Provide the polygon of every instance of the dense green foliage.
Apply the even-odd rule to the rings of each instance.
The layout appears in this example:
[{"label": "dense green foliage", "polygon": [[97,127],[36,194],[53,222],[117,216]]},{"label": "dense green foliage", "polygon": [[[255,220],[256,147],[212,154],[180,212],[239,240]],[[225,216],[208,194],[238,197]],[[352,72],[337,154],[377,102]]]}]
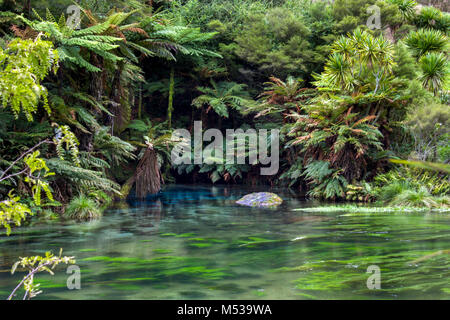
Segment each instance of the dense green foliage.
[{"label": "dense green foliage", "polygon": [[34,276],[38,273],[43,272],[47,272],[53,275],[53,269],[60,264],[75,264],[75,260],[74,257],[62,256],[62,249],[61,249],[58,256],[56,256],[50,252],[46,252],[44,256],[21,257],[11,268],[11,272],[13,275],[19,267],[24,269],[28,272],[14,290],[12,291],[7,300],[12,300],[16,295],[18,291],[22,286],[25,292],[22,300],[28,300],[33,298],[43,292],[39,289],[40,284],[35,282]]},{"label": "dense green foliage", "polygon": [[44,107],[49,114],[50,111],[47,99],[48,95],[47,90],[41,83],[52,68],[56,67],[58,60],[58,53],[54,50],[52,42],[46,41],[42,41],[40,35],[34,40],[22,40],[17,38],[10,42],[5,51],[0,47],[0,90],[3,109],[10,106],[17,120],[20,113],[23,112],[29,121],[34,120],[32,114],[36,112],[38,104],[42,99]]},{"label": "dense green foliage", "polygon": [[[2,105],[0,109],[0,221],[8,230],[11,223],[18,224],[33,211],[53,209],[64,217],[83,219],[98,217],[111,200],[135,192],[140,198],[159,191],[164,181],[207,181],[233,183],[245,182],[287,185],[310,196],[336,200],[369,200],[389,198],[379,177],[394,169],[396,182],[409,181],[408,194],[399,193],[397,204],[434,206],[445,202],[428,201],[428,197],[445,197],[449,191],[447,187],[433,188],[448,183],[448,175],[439,172],[426,187],[415,184],[420,179],[387,161],[392,158],[448,163],[450,159],[448,115],[449,77],[448,50],[449,14],[432,7],[418,8],[412,0],[293,1],[245,0],[104,1],[84,0],[79,3],[81,23],[74,29],[68,22],[74,18],[65,11],[72,1],[0,1],[0,89]],[[195,120],[201,120],[204,128],[281,129],[280,171],[275,176],[258,176],[258,165],[213,164],[170,166],[171,133],[174,128],[192,129]],[[380,7],[381,29],[369,30],[367,24],[372,4]]]},{"label": "dense green foliage", "polygon": [[92,199],[83,195],[81,195],[71,200],[72,201],[68,205],[65,213],[67,217],[71,218],[75,220],[90,220],[98,218],[102,215],[98,205],[95,200]]}]

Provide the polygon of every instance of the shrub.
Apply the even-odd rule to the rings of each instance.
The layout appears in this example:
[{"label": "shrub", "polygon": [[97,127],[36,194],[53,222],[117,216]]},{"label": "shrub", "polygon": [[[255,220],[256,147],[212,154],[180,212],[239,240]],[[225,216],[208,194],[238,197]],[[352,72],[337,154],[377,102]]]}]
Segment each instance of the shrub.
[{"label": "shrub", "polygon": [[315,161],[308,163],[303,174],[313,188],[307,194],[315,198],[331,199],[333,200],[344,197],[348,181],[341,174],[342,170],[333,169],[329,167],[329,162],[325,161]]},{"label": "shrub", "polygon": [[65,215],[69,218],[77,220],[91,220],[99,218],[102,214],[96,201],[88,197],[83,195],[79,195],[79,196],[71,200],[65,211]]},{"label": "shrub", "polygon": [[450,183],[448,179],[448,175],[442,175],[442,174],[421,169],[406,167],[401,167],[375,177],[374,182],[373,195],[379,200],[388,205],[408,207],[443,208],[447,208],[450,202],[450,198],[448,195],[450,191]]},{"label": "shrub", "polygon": [[407,120],[407,123],[415,140],[415,152],[414,157],[420,160],[429,161],[435,161],[437,155],[436,150],[437,146],[442,145],[441,137],[442,137],[449,133],[450,121],[450,108],[446,105],[431,101],[424,101],[411,110]]},{"label": "shrub", "polygon": [[412,32],[406,37],[405,41],[408,47],[412,49],[416,57],[419,58],[426,54],[430,52],[440,52],[444,51],[447,45],[447,37],[441,32],[437,30],[425,29],[419,29],[418,31]]}]

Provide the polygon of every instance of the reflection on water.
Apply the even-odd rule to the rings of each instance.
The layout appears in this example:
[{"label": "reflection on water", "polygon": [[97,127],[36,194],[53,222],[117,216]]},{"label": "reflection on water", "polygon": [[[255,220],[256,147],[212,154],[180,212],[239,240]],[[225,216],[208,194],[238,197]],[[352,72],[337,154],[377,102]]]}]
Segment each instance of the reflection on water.
[{"label": "reflection on water", "polygon": [[[0,297],[6,297],[20,280],[24,273],[10,274],[9,269],[19,256],[39,255],[50,249],[56,253],[62,247],[65,255],[75,255],[82,272],[81,289],[71,291],[66,288],[65,267],[61,266],[55,276],[39,275],[38,279],[44,292],[37,299],[450,299],[450,267],[448,254],[436,255],[420,262],[412,263],[417,259],[433,252],[450,249],[450,216],[443,214],[391,214],[310,213],[290,211],[295,208],[313,206],[317,203],[303,201],[287,190],[274,190],[286,201],[278,209],[256,209],[236,206],[233,202],[246,193],[263,190],[237,187],[169,186],[160,197],[143,202],[117,203],[101,220],[89,223],[35,223],[31,226],[17,229],[10,237],[0,236]],[[368,276],[367,267],[375,264],[381,268],[381,290],[368,290],[366,283]]]}]

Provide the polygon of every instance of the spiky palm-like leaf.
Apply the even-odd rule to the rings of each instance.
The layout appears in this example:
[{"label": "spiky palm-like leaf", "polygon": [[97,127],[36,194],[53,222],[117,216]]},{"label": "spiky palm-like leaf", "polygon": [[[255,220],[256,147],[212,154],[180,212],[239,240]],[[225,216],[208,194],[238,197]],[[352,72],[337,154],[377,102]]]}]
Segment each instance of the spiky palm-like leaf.
[{"label": "spiky palm-like leaf", "polygon": [[339,38],[333,43],[332,48],[333,52],[340,54],[342,54],[345,60],[349,60],[354,53],[355,49],[354,44],[355,46],[354,40],[349,37],[342,36]]},{"label": "spiky palm-like leaf", "polygon": [[100,72],[101,70],[89,62],[87,57],[79,50],[82,49],[96,53],[111,61],[120,61],[122,58],[111,53],[110,51],[118,47],[118,43],[124,39],[100,34],[105,31],[110,25],[107,23],[77,31],[71,29],[65,25],[61,26],[58,23],[42,19],[41,21],[31,21],[21,16],[17,17],[35,31],[44,33],[54,44],[57,49],[62,62],[76,65],[85,69],[91,72]]},{"label": "spiky palm-like leaf", "polygon": [[432,6],[426,6],[420,9],[420,14],[416,15],[413,21],[416,26],[420,28],[425,28],[438,30],[444,33],[448,33],[450,26],[450,14],[446,12],[442,12],[438,9]]}]

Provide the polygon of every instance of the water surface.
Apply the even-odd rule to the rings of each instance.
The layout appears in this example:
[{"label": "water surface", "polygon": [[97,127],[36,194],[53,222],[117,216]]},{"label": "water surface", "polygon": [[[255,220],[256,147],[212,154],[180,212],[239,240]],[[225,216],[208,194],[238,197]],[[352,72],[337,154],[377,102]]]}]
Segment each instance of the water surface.
[{"label": "water surface", "polygon": [[[414,261],[440,250],[450,250],[450,215],[440,213],[382,213],[372,214],[299,212],[291,209],[320,205],[299,198],[287,190],[273,189],[286,201],[276,209],[257,209],[237,206],[233,202],[245,194],[263,189],[237,187],[185,186],[167,186],[160,198],[145,202],[118,203],[98,221],[87,223],[62,222],[46,223],[36,221],[29,226],[15,229],[10,237],[0,236],[0,298],[6,298],[25,273],[10,274],[9,269],[19,256],[41,255],[50,250],[56,253],[63,247],[65,255],[75,256],[81,271],[81,290],[67,290],[65,266],[58,267],[55,276],[39,274],[36,281],[40,282],[43,293],[35,299],[450,299],[450,266],[448,254],[436,255],[419,262]],[[377,265],[381,271],[381,290],[367,289],[367,267]]]}]

